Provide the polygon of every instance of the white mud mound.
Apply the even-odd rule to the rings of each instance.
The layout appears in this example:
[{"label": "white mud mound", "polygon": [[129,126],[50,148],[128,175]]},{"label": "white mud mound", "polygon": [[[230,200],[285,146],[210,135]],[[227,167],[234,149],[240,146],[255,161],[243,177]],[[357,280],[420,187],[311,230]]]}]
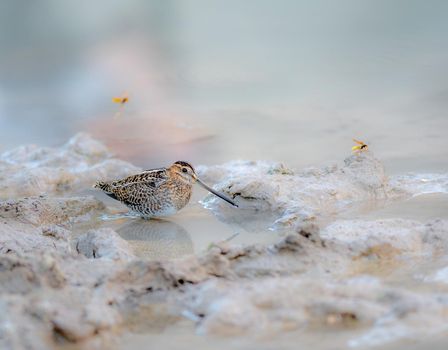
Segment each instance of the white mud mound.
[{"label": "white mud mound", "polygon": [[45,194],[59,194],[90,187],[97,181],[123,177],[139,171],[136,167],[126,162],[113,158],[104,145],[93,139],[89,135],[81,133],[76,135],[60,148],[49,148],[32,145],[21,146],[11,151],[7,151],[0,155],[0,198],[13,198]]},{"label": "white mud mound", "polygon": [[209,196],[205,201],[206,206],[210,208],[222,219],[229,222],[237,220],[246,211],[248,217],[255,212],[275,213],[274,225],[284,226],[295,225],[310,221],[314,222],[324,218],[332,217],[348,209],[355,203],[384,201],[407,197],[424,193],[442,192],[448,194],[448,174],[434,174],[401,176],[391,179],[386,175],[383,165],[370,151],[346,158],[342,167],[335,165],[320,169],[312,168],[297,172],[287,168],[283,164],[255,161],[234,161],[218,166],[207,167],[203,166],[198,167],[198,171],[201,177],[211,183],[216,183],[215,188],[228,194],[239,204],[241,210],[230,208],[215,197]]}]

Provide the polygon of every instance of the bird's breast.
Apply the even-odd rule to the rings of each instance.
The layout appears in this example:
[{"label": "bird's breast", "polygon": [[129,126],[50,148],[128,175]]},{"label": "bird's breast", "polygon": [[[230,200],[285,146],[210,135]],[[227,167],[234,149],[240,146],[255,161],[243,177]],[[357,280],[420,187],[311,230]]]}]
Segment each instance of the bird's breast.
[{"label": "bird's breast", "polygon": [[178,181],[173,187],[172,192],[172,202],[176,209],[179,210],[186,206],[190,200],[192,193],[192,185],[186,183],[182,181]]}]

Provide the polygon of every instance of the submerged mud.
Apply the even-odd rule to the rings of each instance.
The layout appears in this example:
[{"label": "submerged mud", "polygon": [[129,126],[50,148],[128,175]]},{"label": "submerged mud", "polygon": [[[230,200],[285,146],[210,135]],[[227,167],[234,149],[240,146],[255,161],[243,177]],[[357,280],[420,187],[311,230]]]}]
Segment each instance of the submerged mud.
[{"label": "submerged mud", "polygon": [[[209,196],[203,202],[221,220],[243,228],[249,221],[283,230],[275,244],[236,244],[229,240],[210,242],[208,250],[195,253],[190,237],[183,228],[173,222],[128,218],[117,230],[109,227],[82,228],[109,210],[103,202],[89,195],[80,194],[98,179],[120,177],[139,170],[133,166],[113,158],[104,146],[82,133],[60,148],[53,149],[25,146],[0,155],[0,277],[0,347],[7,349],[45,349],[72,343],[87,349],[103,346],[130,329],[131,320],[137,318],[142,322],[169,327],[180,319],[190,319],[199,334],[233,336],[252,334],[280,335],[287,331],[312,329],[344,331],[355,328],[362,333],[345,344],[353,347],[382,344],[402,338],[413,339],[446,331],[448,320],[448,258],[448,221],[443,219],[419,220],[400,218],[363,218],[355,215],[355,208],[374,202],[376,206],[390,202],[396,203],[423,193],[448,193],[448,175],[406,175],[389,178],[381,164],[371,153],[351,156],[342,165],[296,172],[280,164],[261,162],[233,162],[219,166],[198,168],[203,178],[234,198],[241,205],[238,211]],[[155,320],[139,316],[143,310],[159,305]],[[411,276],[405,284],[392,281],[387,276]],[[418,267],[428,265],[438,267],[425,274]]]}]

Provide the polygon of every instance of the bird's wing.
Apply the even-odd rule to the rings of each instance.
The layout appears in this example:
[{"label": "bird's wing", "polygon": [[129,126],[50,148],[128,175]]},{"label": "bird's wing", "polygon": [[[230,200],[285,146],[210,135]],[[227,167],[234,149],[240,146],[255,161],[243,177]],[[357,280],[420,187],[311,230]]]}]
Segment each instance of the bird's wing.
[{"label": "bird's wing", "polygon": [[154,188],[158,187],[168,180],[169,177],[165,168],[149,170],[147,170],[141,173],[127,177],[121,180],[115,181],[111,183],[112,188],[119,190],[127,190],[136,185],[145,185]]},{"label": "bird's wing", "polygon": [[133,175],[123,179],[111,183],[111,187],[113,198],[123,202],[128,205],[132,204],[137,205],[146,202],[148,197],[152,196],[157,188],[167,181],[169,177],[166,168],[158,169],[145,171],[139,174]]}]

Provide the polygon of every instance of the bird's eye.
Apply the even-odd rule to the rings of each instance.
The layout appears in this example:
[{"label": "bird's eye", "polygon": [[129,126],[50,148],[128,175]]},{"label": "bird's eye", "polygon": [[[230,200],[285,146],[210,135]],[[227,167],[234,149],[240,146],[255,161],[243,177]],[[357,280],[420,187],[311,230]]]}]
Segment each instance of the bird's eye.
[{"label": "bird's eye", "polygon": [[189,172],[188,171],[187,168],[182,168],[182,172],[185,173]]}]

